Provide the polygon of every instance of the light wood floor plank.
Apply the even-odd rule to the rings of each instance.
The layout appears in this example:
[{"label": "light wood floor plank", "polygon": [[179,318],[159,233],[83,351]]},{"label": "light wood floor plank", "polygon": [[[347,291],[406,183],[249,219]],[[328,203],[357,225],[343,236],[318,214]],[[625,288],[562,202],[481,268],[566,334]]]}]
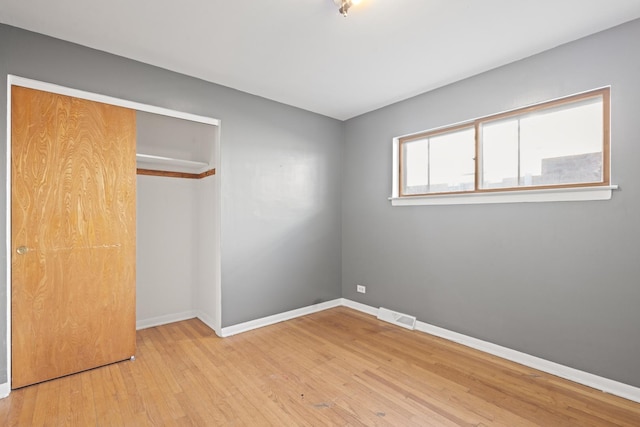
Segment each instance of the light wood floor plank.
[{"label": "light wood floor plank", "polygon": [[9,397],[0,401],[0,424],[8,426],[279,426],[475,426],[523,426],[621,426],[640,427],[640,404],[623,399],[429,335],[400,328],[347,308],[340,307],[223,339],[219,338],[203,323],[195,319],[139,331],[137,337],[137,358],[86,372],[13,391]]}]

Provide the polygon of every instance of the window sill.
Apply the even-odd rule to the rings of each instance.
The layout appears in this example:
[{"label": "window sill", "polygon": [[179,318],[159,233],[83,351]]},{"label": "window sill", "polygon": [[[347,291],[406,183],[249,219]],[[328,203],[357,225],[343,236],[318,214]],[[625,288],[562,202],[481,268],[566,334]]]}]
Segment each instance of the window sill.
[{"label": "window sill", "polygon": [[612,191],[618,189],[618,185],[612,185],[608,186],[600,186],[553,189],[530,190],[464,194],[455,194],[420,196],[394,197],[389,198],[393,206],[445,205],[478,204],[509,203],[538,202],[579,201],[608,200],[612,198]]}]

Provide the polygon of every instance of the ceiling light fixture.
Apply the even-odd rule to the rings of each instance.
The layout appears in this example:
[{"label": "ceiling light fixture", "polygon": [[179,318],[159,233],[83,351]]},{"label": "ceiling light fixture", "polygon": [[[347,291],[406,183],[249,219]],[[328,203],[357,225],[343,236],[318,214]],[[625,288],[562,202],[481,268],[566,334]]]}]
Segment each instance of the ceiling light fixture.
[{"label": "ceiling light fixture", "polygon": [[334,0],[334,2],[338,7],[339,5],[339,13],[346,17],[350,8],[354,5],[358,4],[362,0]]}]

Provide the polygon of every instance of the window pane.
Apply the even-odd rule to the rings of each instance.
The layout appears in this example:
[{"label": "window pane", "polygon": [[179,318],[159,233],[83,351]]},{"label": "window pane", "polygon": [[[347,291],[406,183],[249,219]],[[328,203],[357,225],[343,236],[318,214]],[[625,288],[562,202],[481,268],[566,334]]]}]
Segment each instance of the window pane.
[{"label": "window pane", "polygon": [[482,172],[480,188],[498,188],[513,187],[518,185],[518,120],[510,118],[489,123],[481,126],[482,144],[481,167]]},{"label": "window pane", "polygon": [[475,166],[475,146],[474,127],[462,130],[435,136],[430,139],[430,180],[429,193],[444,192],[470,191],[474,189],[475,178],[474,174]]},{"label": "window pane", "polygon": [[603,108],[602,96],[520,115],[481,124],[481,188],[508,188],[513,187],[603,182]]},{"label": "window pane", "polygon": [[413,141],[402,143],[403,155],[403,194],[411,195],[416,194],[425,194],[428,190],[428,139],[424,139]]},{"label": "window pane", "polygon": [[547,185],[594,182],[601,182],[603,178],[602,172],[603,160],[603,105],[601,97],[566,106],[524,116],[521,121],[521,178],[520,185]]}]

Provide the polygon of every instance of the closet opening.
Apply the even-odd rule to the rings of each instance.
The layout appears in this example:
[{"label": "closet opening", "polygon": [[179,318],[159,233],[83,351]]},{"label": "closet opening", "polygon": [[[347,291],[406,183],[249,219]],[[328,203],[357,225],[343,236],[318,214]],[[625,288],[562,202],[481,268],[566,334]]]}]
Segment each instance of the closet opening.
[{"label": "closet opening", "polygon": [[198,317],[215,330],[216,298],[213,285],[216,273],[214,255],[216,251],[217,232],[215,227],[216,207],[215,199],[216,191],[216,160],[214,143],[217,139],[219,126],[141,111],[137,111],[137,296],[137,329]]}]

